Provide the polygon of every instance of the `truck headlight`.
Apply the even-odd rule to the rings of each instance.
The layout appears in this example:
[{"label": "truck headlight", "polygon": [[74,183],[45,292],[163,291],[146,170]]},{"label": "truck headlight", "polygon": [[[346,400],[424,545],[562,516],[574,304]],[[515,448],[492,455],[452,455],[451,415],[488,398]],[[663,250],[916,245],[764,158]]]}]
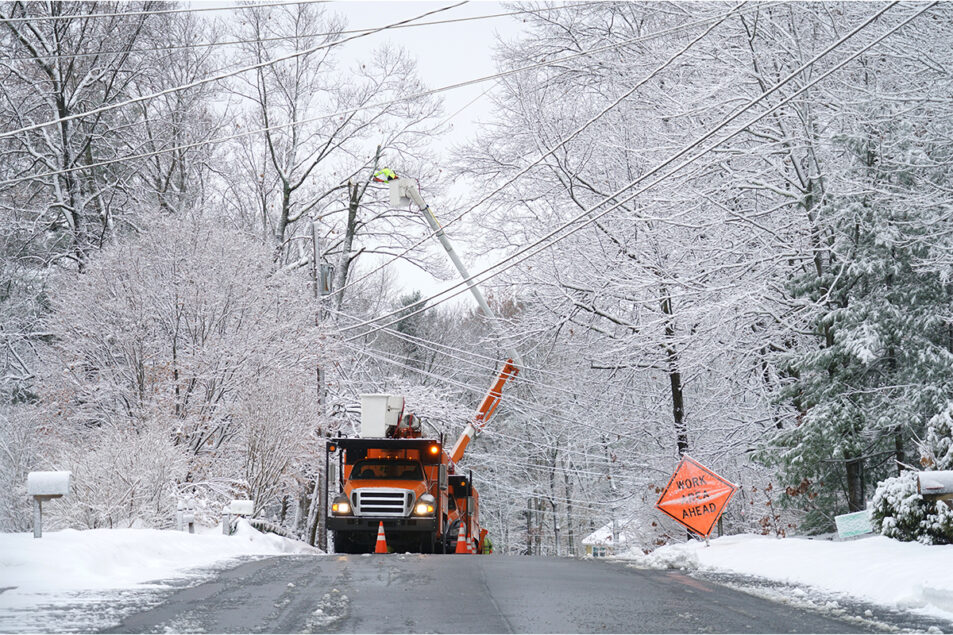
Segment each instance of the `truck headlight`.
[{"label": "truck headlight", "polygon": [[436,504],[434,497],[429,494],[425,494],[419,497],[414,507],[414,516],[426,516],[431,515],[435,512]]},{"label": "truck headlight", "polygon": [[351,511],[351,505],[347,498],[344,494],[339,494],[334,500],[331,507],[332,514],[337,515],[350,515]]}]

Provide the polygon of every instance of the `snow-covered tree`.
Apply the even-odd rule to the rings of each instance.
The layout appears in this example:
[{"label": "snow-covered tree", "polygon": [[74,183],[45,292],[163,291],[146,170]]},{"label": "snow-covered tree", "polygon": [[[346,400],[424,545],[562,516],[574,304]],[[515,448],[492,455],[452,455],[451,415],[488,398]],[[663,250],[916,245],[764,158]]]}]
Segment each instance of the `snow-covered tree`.
[{"label": "snow-covered tree", "polygon": [[[823,238],[809,263],[786,285],[795,303],[800,305],[817,343],[806,341],[785,357],[788,382],[782,393],[798,410],[796,424],[776,433],[771,444],[791,483],[811,480],[822,497],[812,505],[818,513],[811,521],[819,526],[828,525],[844,499],[850,512],[865,508],[868,489],[911,458],[914,441],[924,436],[928,421],[944,408],[953,390],[953,344],[949,337],[951,322],[948,308],[953,298],[947,272],[931,265],[942,257],[943,246],[931,237],[949,223],[950,193],[941,185],[951,178],[949,159],[953,152],[948,135],[949,123],[936,117],[936,98],[950,89],[950,77],[900,55],[880,55],[867,58],[836,93],[844,105],[831,123],[833,135],[825,151],[830,165],[841,166],[824,178],[825,195],[816,208],[816,227]],[[865,95],[864,99],[849,104],[850,95]]]},{"label": "snow-covered tree", "polygon": [[[92,258],[87,273],[62,276],[56,287],[48,328],[55,338],[49,352],[52,362],[40,401],[63,451],[63,470],[74,464],[89,474],[84,486],[95,489],[121,469],[106,468],[110,455],[124,460],[122,446],[147,435],[166,440],[170,452],[181,456],[181,462],[169,461],[164,472],[145,470],[164,484],[148,483],[151,492],[188,492],[200,497],[223,499],[238,492],[262,494],[264,506],[275,496],[275,488],[288,487],[288,465],[305,468],[298,459],[308,436],[307,426],[318,427],[315,410],[307,410],[298,397],[313,383],[314,368],[327,350],[320,341],[307,282],[274,270],[268,247],[249,237],[206,220],[184,218],[159,221],[135,239]],[[158,513],[154,494],[139,506]],[[257,430],[262,424],[270,426],[266,444]],[[253,466],[281,460],[280,470]],[[101,451],[109,456],[90,462]],[[111,508],[105,501],[95,509]]]}]

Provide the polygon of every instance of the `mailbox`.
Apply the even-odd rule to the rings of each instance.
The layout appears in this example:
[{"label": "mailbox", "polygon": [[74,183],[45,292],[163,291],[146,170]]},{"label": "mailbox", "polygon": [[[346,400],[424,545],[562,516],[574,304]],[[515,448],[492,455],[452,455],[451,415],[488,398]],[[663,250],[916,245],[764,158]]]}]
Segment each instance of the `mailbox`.
[{"label": "mailbox", "polygon": [[232,500],[231,503],[223,508],[223,519],[222,526],[224,535],[231,535],[235,529],[232,518],[244,516],[251,516],[254,510],[254,502],[251,500]]},{"label": "mailbox", "polygon": [[253,501],[249,500],[233,500],[229,507],[229,513],[238,516],[249,516],[253,513],[254,505]]},{"label": "mailbox", "polygon": [[71,481],[71,471],[38,471],[28,473],[27,486],[28,495],[32,496],[34,501],[34,537],[39,539],[42,535],[42,504],[46,501],[68,495],[70,491]]},{"label": "mailbox", "polygon": [[57,498],[69,494],[71,482],[71,472],[67,471],[39,471],[28,473],[27,491],[29,496],[38,496],[46,498]]},{"label": "mailbox", "polygon": [[953,500],[953,471],[929,471],[918,473],[918,492],[925,500],[936,501],[940,500],[949,501]]}]

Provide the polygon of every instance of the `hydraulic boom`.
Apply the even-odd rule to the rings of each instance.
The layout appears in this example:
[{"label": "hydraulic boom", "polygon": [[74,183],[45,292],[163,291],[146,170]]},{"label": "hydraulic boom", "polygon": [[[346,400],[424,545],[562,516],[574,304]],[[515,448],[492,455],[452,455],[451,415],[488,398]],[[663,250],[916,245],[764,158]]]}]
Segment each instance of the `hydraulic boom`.
[{"label": "hydraulic boom", "polygon": [[390,188],[391,204],[395,207],[412,202],[419,208],[428,224],[444,248],[500,340],[505,343],[509,357],[481,403],[475,416],[455,443],[450,454],[451,461],[455,464],[461,459],[469,443],[485,426],[494,413],[501,400],[503,388],[507,382],[515,378],[523,364],[518,352],[510,345],[501,330],[498,322],[481,291],[472,278],[456,252],[430,206],[421,195],[413,179],[399,178],[393,171],[389,171],[388,184]]}]

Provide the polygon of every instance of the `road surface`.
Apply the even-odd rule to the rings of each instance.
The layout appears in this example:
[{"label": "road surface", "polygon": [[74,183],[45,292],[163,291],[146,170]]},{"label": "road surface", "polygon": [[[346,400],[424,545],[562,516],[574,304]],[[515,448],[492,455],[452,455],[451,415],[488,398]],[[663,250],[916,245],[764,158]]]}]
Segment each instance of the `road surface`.
[{"label": "road surface", "polygon": [[290,556],[270,558],[240,565],[203,584],[175,592],[156,608],[126,617],[119,626],[106,632],[399,633],[468,633],[739,632],[785,633],[868,632],[874,627],[775,603],[675,571],[642,570],[607,561],[503,556],[459,556],[392,554],[363,556]]}]

